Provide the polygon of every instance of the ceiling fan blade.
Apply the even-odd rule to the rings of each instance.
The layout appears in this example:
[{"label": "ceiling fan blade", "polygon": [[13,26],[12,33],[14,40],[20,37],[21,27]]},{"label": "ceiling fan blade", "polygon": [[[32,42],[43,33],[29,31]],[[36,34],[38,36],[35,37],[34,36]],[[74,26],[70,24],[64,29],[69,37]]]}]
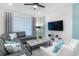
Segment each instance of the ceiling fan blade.
[{"label": "ceiling fan blade", "polygon": [[33,3],[24,3],[24,5],[33,5]]},{"label": "ceiling fan blade", "polygon": [[41,5],[38,4],[37,6],[45,8],[45,6]]},{"label": "ceiling fan blade", "polygon": [[45,8],[45,6],[41,5],[38,3],[24,3],[24,5],[36,5],[40,7]]}]

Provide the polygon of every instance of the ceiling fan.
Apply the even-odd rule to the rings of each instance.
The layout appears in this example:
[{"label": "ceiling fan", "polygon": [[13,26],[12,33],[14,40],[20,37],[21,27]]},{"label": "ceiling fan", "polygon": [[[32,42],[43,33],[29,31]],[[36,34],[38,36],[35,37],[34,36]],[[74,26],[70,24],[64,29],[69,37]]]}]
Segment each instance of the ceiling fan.
[{"label": "ceiling fan", "polygon": [[38,3],[24,3],[24,5],[33,5],[33,8],[36,9],[38,7],[44,8],[46,7]]}]

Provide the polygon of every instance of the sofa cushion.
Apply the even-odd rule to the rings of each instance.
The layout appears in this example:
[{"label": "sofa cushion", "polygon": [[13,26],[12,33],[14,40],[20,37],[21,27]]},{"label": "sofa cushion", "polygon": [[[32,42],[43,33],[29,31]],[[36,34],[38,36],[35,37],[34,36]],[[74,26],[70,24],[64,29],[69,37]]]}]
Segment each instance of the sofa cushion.
[{"label": "sofa cushion", "polygon": [[26,37],[25,32],[17,32],[17,37],[25,37],[25,35]]},{"label": "sofa cushion", "polygon": [[7,34],[9,33],[3,33],[0,37],[2,39],[4,40],[2,41],[11,40],[9,35]]},{"label": "sofa cushion", "polygon": [[26,56],[26,54],[22,51],[18,52],[16,52],[12,54],[6,56]]}]

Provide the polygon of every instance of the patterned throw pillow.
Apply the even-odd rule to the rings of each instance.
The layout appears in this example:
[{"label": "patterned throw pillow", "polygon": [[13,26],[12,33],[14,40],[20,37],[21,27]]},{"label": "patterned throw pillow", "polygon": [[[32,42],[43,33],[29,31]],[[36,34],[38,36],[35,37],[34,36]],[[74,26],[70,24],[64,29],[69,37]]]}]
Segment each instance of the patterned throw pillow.
[{"label": "patterned throw pillow", "polygon": [[4,45],[9,54],[14,53],[20,51],[22,51],[21,46],[21,44],[19,43],[14,42],[10,41],[7,41]]},{"label": "patterned throw pillow", "polygon": [[16,38],[17,38],[17,34],[16,33],[13,33],[9,34],[9,35],[12,41],[13,40]]}]

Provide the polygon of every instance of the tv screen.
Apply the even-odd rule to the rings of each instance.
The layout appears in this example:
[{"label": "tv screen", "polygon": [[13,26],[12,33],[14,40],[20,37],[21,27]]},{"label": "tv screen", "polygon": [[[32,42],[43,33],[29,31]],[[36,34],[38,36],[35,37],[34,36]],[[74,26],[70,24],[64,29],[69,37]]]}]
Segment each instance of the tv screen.
[{"label": "tv screen", "polygon": [[63,20],[60,20],[60,21],[48,22],[48,30],[52,30],[59,31],[63,31]]}]

